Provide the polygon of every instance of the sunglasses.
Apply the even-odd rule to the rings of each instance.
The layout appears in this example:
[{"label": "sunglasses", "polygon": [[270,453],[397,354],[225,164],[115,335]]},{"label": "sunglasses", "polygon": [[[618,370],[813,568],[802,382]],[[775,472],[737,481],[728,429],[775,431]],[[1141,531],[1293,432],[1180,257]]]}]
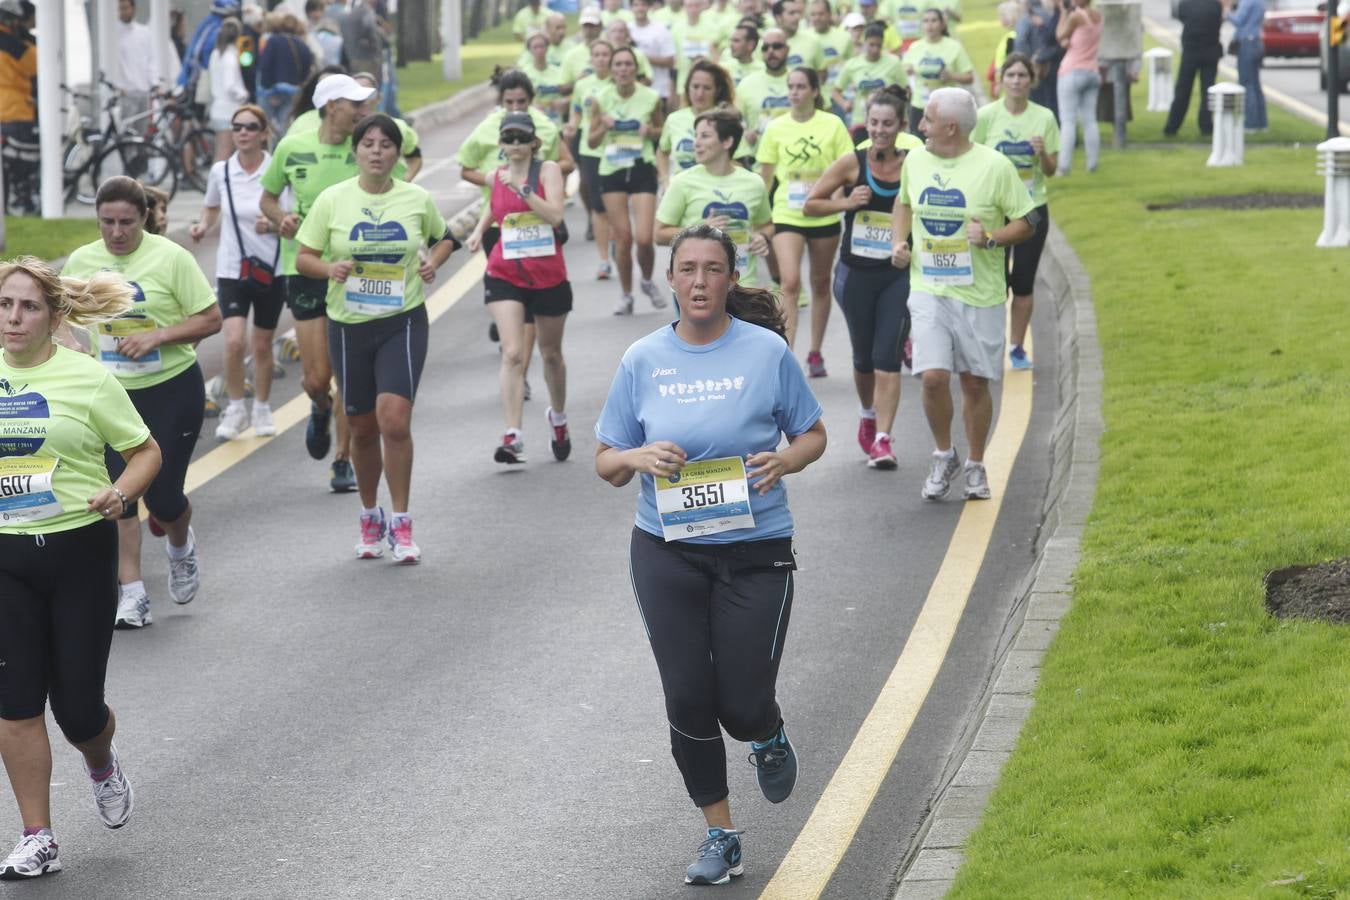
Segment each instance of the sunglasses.
[{"label": "sunglasses", "polygon": [[524,144],[532,142],[535,136],[526,134],[522,132],[509,132],[500,136],[500,142],[504,144]]},{"label": "sunglasses", "polygon": [[763,50],[781,50],[786,49],[788,45],[786,43],[778,42],[772,43],[763,43],[761,46]]},{"label": "sunglasses", "polygon": [[263,126],[255,122],[233,122],[230,129],[235,132],[247,131],[252,132],[260,132]]}]

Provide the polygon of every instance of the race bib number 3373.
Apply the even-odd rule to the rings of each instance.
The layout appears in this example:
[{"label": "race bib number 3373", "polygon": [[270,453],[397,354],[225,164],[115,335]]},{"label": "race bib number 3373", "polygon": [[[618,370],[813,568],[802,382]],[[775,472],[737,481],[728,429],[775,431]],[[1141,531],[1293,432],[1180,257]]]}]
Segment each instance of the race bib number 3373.
[{"label": "race bib number 3373", "polygon": [[727,457],[686,464],[682,471],[673,478],[655,477],[657,506],[665,541],[708,536],[726,531],[755,527],[749,503],[749,492],[743,460],[739,457]]}]

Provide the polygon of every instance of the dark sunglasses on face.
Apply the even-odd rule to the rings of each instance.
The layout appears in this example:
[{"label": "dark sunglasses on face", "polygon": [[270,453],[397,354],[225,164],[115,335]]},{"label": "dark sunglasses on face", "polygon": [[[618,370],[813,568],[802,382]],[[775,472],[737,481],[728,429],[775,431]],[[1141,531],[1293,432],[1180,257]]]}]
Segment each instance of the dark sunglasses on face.
[{"label": "dark sunglasses on face", "polygon": [[525,144],[532,141],[534,137],[521,132],[509,132],[500,136],[500,142],[504,144]]},{"label": "dark sunglasses on face", "polygon": [[788,45],[786,43],[777,42],[773,43],[763,43],[761,46],[763,50],[781,50],[786,49]]},{"label": "dark sunglasses on face", "polygon": [[258,132],[262,131],[262,125],[255,122],[232,122],[231,127],[232,131],[237,132],[243,131]]}]

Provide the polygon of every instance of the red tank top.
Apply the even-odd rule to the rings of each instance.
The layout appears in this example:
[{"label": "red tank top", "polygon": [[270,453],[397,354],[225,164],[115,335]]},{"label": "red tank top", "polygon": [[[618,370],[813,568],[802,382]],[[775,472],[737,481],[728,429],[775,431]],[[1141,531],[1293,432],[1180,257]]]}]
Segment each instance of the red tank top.
[{"label": "red tank top", "polygon": [[[551,227],[531,211],[526,201],[503,183],[494,172],[490,200],[492,218],[501,226],[502,236],[493,247],[488,259],[487,274],[525,289],[542,289],[555,286],[568,279],[564,256]],[[547,198],[541,182],[535,189],[541,198]],[[529,218],[522,222],[517,216],[522,213],[529,214]]]}]

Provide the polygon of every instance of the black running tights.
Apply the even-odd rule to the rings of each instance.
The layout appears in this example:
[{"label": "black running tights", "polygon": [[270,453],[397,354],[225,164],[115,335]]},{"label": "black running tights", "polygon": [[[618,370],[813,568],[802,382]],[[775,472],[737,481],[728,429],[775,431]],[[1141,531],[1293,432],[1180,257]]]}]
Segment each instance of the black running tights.
[{"label": "black running tights", "polygon": [[782,722],[774,690],[792,603],[794,559],[790,539],[751,541],[723,545],[667,543],[636,527],[631,540],[631,573],[634,592],[661,676],[674,756],[693,803],[702,808],[728,796],[726,758],[721,729],[738,741],[768,740]]}]

